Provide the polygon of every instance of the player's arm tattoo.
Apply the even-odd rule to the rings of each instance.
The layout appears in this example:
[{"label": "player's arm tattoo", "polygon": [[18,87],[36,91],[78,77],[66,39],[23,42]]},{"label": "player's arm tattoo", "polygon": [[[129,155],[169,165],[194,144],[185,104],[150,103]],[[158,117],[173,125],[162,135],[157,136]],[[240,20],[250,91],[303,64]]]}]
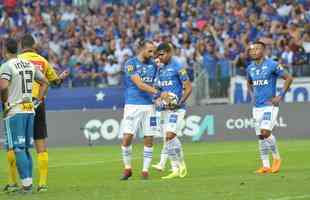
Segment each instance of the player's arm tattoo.
[{"label": "player's arm tattoo", "polygon": [[188,98],[190,95],[192,91],[192,85],[190,81],[188,80],[184,81],[183,82],[183,93],[182,97],[179,102],[179,104],[181,104],[185,102]]}]

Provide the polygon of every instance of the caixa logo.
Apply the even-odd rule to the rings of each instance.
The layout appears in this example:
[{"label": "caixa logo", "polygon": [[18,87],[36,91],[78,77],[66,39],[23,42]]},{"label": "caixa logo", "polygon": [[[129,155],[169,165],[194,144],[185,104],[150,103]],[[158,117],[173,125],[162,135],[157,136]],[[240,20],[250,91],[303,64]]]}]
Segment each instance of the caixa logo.
[{"label": "caixa logo", "polygon": [[[122,138],[121,129],[121,122],[114,119],[108,119],[103,121],[96,119],[92,119],[87,122],[83,128],[84,134],[87,140],[95,141],[101,138],[101,137],[106,140],[113,140]],[[181,128],[181,132],[177,136],[183,136],[192,137],[192,141],[199,141],[204,134],[211,135],[215,135],[214,122],[214,115],[207,115],[203,117],[195,115],[189,115],[186,119],[182,121]],[[143,133],[139,133],[139,138],[143,137]]]}]

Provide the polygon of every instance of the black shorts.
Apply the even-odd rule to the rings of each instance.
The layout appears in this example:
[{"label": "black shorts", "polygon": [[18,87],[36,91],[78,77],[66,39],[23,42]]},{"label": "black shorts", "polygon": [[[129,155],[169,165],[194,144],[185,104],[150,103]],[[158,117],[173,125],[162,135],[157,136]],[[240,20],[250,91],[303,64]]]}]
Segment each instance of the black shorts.
[{"label": "black shorts", "polygon": [[47,129],[46,120],[45,103],[43,102],[35,109],[34,126],[34,134],[33,136],[34,140],[40,139],[44,139],[47,138]]}]

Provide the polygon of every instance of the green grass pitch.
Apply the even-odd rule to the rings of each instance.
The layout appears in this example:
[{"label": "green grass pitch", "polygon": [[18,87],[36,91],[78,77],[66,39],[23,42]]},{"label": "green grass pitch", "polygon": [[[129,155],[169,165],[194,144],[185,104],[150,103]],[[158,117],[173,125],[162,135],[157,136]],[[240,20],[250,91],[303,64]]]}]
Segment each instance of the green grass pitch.
[{"label": "green grass pitch", "polygon": [[[214,142],[184,143],[185,156],[189,172],[188,176],[182,179],[166,180],[160,180],[161,175],[166,175],[168,171],[162,173],[152,170],[150,172],[150,180],[140,180],[140,171],[142,164],[142,145],[134,145],[133,176],[131,180],[123,182],[119,181],[122,170],[121,155],[119,146],[104,146],[61,148],[49,148],[50,165],[49,172],[49,190],[45,193],[35,193],[26,195],[16,194],[0,194],[0,199],[59,200],[154,200],[287,200],[300,199],[305,200],[310,199],[310,140],[279,140],[279,146],[283,161],[282,170],[279,174],[257,175],[252,172],[260,165],[256,141],[244,142]],[[7,166],[5,152],[1,150],[0,157],[0,185],[6,184]],[[153,163],[157,162],[159,158],[160,146],[156,144]]]}]

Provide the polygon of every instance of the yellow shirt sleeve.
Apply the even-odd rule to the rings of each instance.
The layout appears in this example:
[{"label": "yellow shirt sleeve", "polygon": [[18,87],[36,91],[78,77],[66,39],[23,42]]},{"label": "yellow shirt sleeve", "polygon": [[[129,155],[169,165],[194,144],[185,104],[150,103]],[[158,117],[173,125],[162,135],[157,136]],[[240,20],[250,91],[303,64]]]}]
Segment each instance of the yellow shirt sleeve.
[{"label": "yellow shirt sleeve", "polygon": [[45,75],[49,82],[53,81],[59,78],[54,69],[46,60],[46,64],[47,68],[46,66],[46,71]]}]

